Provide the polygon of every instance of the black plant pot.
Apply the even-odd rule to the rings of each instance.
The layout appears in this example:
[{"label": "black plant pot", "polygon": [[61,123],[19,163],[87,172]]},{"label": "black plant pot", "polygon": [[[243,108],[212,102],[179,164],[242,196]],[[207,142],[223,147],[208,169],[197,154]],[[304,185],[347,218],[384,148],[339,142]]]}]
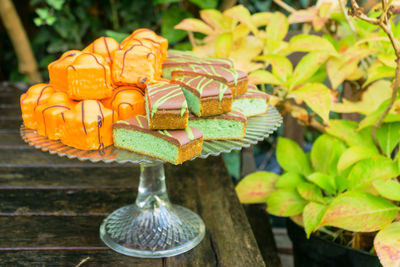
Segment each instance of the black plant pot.
[{"label": "black plant pot", "polygon": [[290,238],[293,244],[293,249],[294,263],[296,267],[377,267],[381,265],[377,256],[366,252],[341,245],[312,234],[309,240],[307,239],[303,228],[294,223],[292,220],[288,219],[286,223],[289,238]]}]

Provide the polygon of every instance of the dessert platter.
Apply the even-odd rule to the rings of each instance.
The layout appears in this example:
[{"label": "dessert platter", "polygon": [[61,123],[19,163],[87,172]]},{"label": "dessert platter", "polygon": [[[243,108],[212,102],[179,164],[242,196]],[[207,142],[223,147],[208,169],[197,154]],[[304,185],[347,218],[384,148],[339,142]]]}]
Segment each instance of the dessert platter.
[{"label": "dessert platter", "polygon": [[68,51],[48,66],[50,80],[48,84],[35,84],[20,99],[23,121],[20,131],[23,139],[30,145],[53,154],[81,160],[140,164],[140,180],[136,203],[116,210],[105,219],[100,228],[100,237],[107,246],[122,254],[139,257],[166,257],[181,254],[195,247],[204,237],[205,227],[201,218],[192,211],[169,202],[165,184],[163,163],[180,164],[186,161],[241,149],[262,140],[278,128],[283,120],[276,109],[268,106],[269,95],[248,84],[247,74],[234,68],[234,64],[230,59],[216,58],[202,58],[190,52],[168,50],[168,40],[147,29],[138,29],[120,43],[109,37],[101,37],[81,51],[75,50]]}]

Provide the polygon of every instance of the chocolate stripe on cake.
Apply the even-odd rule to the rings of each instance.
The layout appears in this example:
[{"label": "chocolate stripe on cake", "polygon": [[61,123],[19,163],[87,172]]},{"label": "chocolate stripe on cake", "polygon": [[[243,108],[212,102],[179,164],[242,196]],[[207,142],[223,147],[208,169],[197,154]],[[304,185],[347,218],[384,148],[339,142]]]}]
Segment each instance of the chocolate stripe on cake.
[{"label": "chocolate stripe on cake", "polygon": [[[62,105],[52,105],[47,107],[42,110],[42,115],[44,126],[44,135],[47,135],[47,130],[45,118],[44,113],[45,111],[53,108],[63,108],[67,110],[70,110],[70,108],[66,106]],[[64,121],[64,117],[62,111],[61,114]]]},{"label": "chocolate stripe on cake", "polygon": [[175,84],[163,83],[157,83],[159,84],[151,85],[147,86],[146,90],[148,103],[149,105],[149,109],[151,113],[151,117],[153,117],[157,110],[179,110],[182,117],[187,109],[187,104],[184,96],[181,89],[180,85]]},{"label": "chocolate stripe on cake", "polygon": [[218,96],[220,102],[224,96],[228,96],[232,94],[231,90],[229,89],[227,85],[221,82],[202,76],[197,76],[193,77],[189,76],[180,76],[172,81],[184,86],[194,92],[197,96],[202,97],[213,97]]},{"label": "chocolate stripe on cake", "polygon": [[46,85],[48,86],[43,87],[41,90],[39,95],[37,99],[36,106],[34,107],[34,111],[35,111],[40,102],[40,100],[44,92],[47,88],[51,88],[51,85]]},{"label": "chocolate stripe on cake", "polygon": [[148,122],[146,117],[139,114],[138,116],[121,121],[117,121],[113,126],[113,128],[122,128],[131,129],[139,131],[157,136],[166,140],[176,145],[181,147],[189,143],[194,140],[202,137],[201,131],[197,129],[192,127],[188,127],[187,129],[183,130],[160,130],[158,131],[150,130],[148,126]]},{"label": "chocolate stripe on cake", "polygon": [[227,83],[229,85],[237,85],[239,80],[243,79],[247,79],[247,74],[241,71],[238,71],[234,69],[221,66],[205,65],[201,65],[189,64],[189,65],[181,67],[171,71],[172,77],[183,75],[189,75],[191,76],[196,75],[201,75]]}]

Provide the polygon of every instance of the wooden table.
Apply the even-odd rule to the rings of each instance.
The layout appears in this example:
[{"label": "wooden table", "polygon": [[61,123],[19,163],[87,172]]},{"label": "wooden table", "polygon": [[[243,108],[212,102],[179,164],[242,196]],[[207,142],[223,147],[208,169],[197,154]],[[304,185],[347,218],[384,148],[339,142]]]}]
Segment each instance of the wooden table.
[{"label": "wooden table", "polygon": [[[104,246],[100,240],[98,231],[100,223],[112,210],[134,202],[138,183],[139,168],[131,164],[111,164],[82,162],[63,158],[31,148],[24,143],[19,134],[21,119],[19,104],[19,96],[27,87],[23,85],[16,88],[9,84],[3,84],[0,88],[0,266],[24,265],[29,266],[188,266],[274,266],[280,265],[268,220],[263,212],[254,207],[247,207],[247,212],[252,216],[248,219],[234,192],[234,187],[220,157],[210,157],[205,160],[199,159],[187,162],[180,166],[166,165],[167,186],[169,195],[172,202],[189,208],[199,214],[205,222],[207,233],[200,245],[186,253],[175,257],[159,259],[141,259],[118,254]],[[256,240],[250,225],[255,226],[256,234],[260,238]]]}]

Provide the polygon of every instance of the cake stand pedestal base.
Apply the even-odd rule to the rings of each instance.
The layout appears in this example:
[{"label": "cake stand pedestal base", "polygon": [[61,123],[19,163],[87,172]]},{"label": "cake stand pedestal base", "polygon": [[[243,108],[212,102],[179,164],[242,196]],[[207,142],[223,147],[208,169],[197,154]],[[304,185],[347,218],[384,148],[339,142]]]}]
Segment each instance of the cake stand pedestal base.
[{"label": "cake stand pedestal base", "polygon": [[140,163],[141,172],[137,198],[135,204],[120,208],[111,213],[103,222],[100,228],[100,237],[107,246],[120,253],[131,256],[149,258],[157,258],[174,256],[185,252],[195,247],[204,238],[205,232],[205,226],[201,218],[195,213],[183,207],[176,205],[172,205],[169,201],[166,190],[164,169],[162,161],[153,163]]}]

